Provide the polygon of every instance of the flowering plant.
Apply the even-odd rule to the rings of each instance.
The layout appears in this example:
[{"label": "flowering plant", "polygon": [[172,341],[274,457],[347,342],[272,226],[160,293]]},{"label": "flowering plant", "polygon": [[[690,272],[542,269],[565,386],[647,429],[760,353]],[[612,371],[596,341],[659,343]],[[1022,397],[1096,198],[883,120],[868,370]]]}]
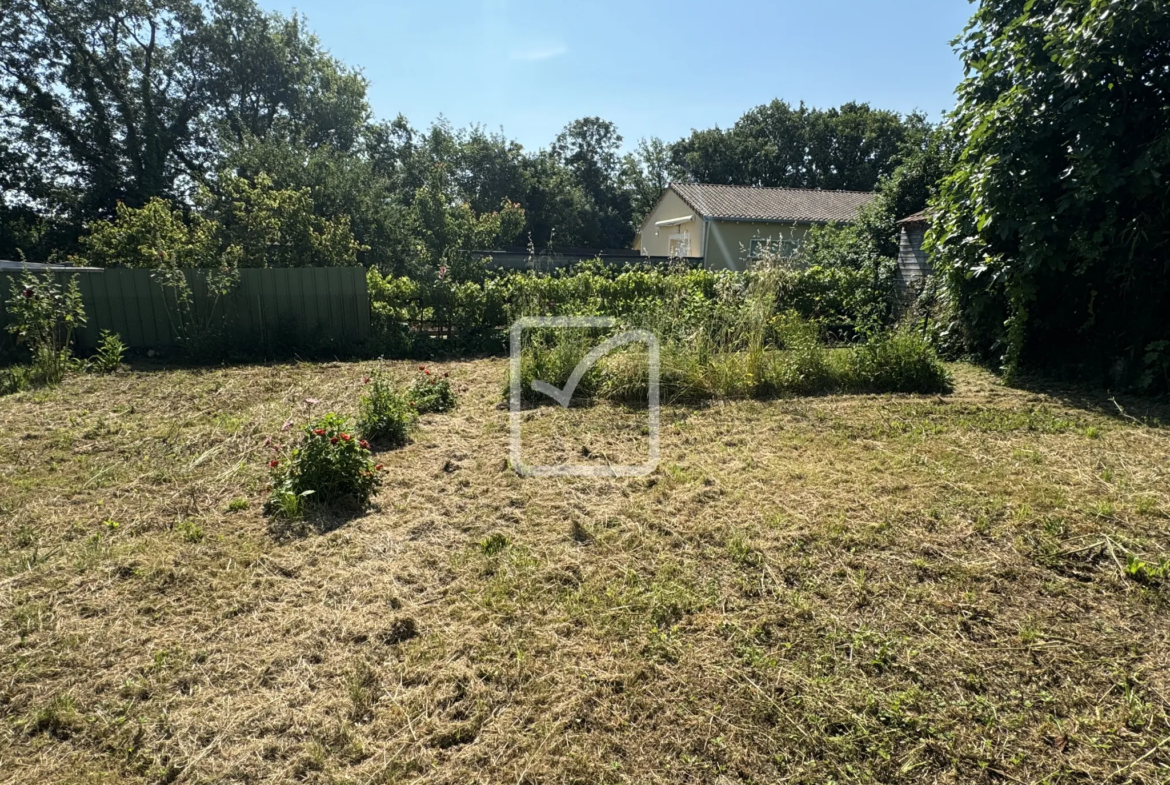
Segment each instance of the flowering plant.
[{"label": "flowering plant", "polygon": [[368,443],[350,434],[346,419],[331,413],[304,427],[299,444],[268,463],[273,477],[273,493],[269,509],[282,509],[288,498],[306,498],[312,503],[366,507],[381,481],[379,474],[381,467],[372,461]]},{"label": "flowering plant", "polygon": [[39,277],[26,269],[7,304],[9,319],[7,330],[14,335],[18,344],[27,347],[32,356],[32,372],[37,382],[52,386],[59,383],[73,365],[72,344],[74,331],[86,324],[86,317],[77,275],[71,276],[63,288],[51,272]]},{"label": "flowering plant", "polygon": [[358,429],[363,439],[384,444],[388,446],[397,446],[405,443],[417,422],[418,412],[411,402],[398,391],[377,372],[368,377],[367,391],[359,400],[359,416]]},{"label": "flowering plant", "polygon": [[455,393],[451,386],[448,373],[444,373],[440,376],[423,365],[419,365],[419,372],[407,393],[408,399],[414,402],[418,413],[443,412],[448,411],[454,408],[457,402]]}]

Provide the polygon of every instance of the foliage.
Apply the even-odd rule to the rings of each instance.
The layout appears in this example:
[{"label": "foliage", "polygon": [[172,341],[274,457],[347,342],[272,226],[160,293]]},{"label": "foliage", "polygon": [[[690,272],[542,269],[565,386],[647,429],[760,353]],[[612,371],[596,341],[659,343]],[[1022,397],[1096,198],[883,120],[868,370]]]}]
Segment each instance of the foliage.
[{"label": "foliage", "polygon": [[309,189],[276,189],[267,173],[260,173],[252,180],[225,172],[217,181],[218,194],[204,193],[202,198],[211,214],[216,216],[221,237],[222,257],[240,267],[323,267],[356,265],[358,252],[365,249],[353,238],[348,216],[326,219],[315,214]]},{"label": "foliage", "polygon": [[891,392],[924,393],[949,392],[952,388],[951,376],[939,362],[934,348],[917,332],[904,329],[873,336],[853,351],[850,358],[848,388],[860,392]]},{"label": "foliage", "polygon": [[55,385],[60,382],[73,363],[72,340],[74,331],[86,323],[85,310],[76,274],[72,276],[63,288],[51,272],[39,276],[25,269],[7,304],[8,320],[7,330],[14,335],[19,346],[27,348],[31,355],[30,381],[37,384]]},{"label": "foliage", "polygon": [[378,472],[382,469],[372,461],[368,444],[347,431],[347,420],[331,413],[305,426],[298,445],[269,463],[273,481],[273,490],[269,505],[269,512],[296,513],[299,504],[289,499],[303,500],[307,503],[364,509],[381,482]]},{"label": "foliage", "polygon": [[1166,250],[1170,241],[1170,128],[1166,73],[1170,66],[1170,4],[1127,0],[983,0],[958,44],[968,75],[959,88],[954,123],[962,148],[955,171],[942,186],[928,243],[943,266],[958,309],[965,340],[982,357],[998,359],[1009,373],[1028,368],[1067,369],[1099,382],[1142,385],[1151,391],[1167,390],[1165,375],[1148,372],[1150,351],[1170,337],[1170,279]]},{"label": "foliage", "polygon": [[731,129],[698,130],[671,146],[671,166],[692,181],[706,183],[872,191],[883,176],[891,174],[905,145],[926,127],[923,116],[915,114],[903,118],[893,112],[872,109],[868,104],[847,103],[839,108],[823,110],[807,108],[803,103],[795,108],[780,99],[746,112]]},{"label": "foliage", "polygon": [[352,146],[368,112],[363,79],[328,56],[297,19],[265,14],[250,0],[133,2],[72,3],[61,0],[10,0],[0,18],[0,100],[11,110],[0,125],[0,136],[16,137],[25,173],[19,189],[30,202],[44,202],[84,219],[111,216],[118,201],[141,207],[151,198],[179,195],[185,178],[199,179],[214,168],[219,152],[218,137],[263,136],[278,130],[317,145]]},{"label": "foliage", "polygon": [[103,330],[100,335],[96,353],[89,361],[89,367],[93,370],[100,373],[112,373],[118,370],[122,363],[127,348],[118,333]]},{"label": "foliage", "polygon": [[81,240],[83,255],[78,262],[101,267],[123,266],[135,268],[160,269],[208,268],[217,266],[218,252],[216,236],[218,225],[197,215],[189,220],[167,200],[153,196],[140,208],[133,208],[122,202],[116,203],[114,220],[92,222]]},{"label": "foliage", "polygon": [[424,366],[420,365],[418,374],[406,392],[405,396],[419,414],[450,411],[457,405],[457,398],[446,372],[440,377]]},{"label": "foliage", "polygon": [[417,403],[407,398],[379,373],[375,372],[370,376],[366,392],[360,397],[358,430],[364,439],[377,444],[391,447],[405,444],[418,419]]}]

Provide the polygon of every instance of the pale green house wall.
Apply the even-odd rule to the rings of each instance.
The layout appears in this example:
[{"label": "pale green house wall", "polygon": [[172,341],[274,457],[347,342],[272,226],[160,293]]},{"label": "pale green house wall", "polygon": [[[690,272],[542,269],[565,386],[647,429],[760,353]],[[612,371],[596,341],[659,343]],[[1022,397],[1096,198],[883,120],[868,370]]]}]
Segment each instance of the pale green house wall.
[{"label": "pale green house wall", "polygon": [[706,250],[705,267],[716,270],[725,269],[743,271],[749,264],[749,252],[752,240],[764,240],[777,243],[785,241],[800,243],[811,228],[811,224],[738,221],[713,219],[708,221],[705,244]]}]

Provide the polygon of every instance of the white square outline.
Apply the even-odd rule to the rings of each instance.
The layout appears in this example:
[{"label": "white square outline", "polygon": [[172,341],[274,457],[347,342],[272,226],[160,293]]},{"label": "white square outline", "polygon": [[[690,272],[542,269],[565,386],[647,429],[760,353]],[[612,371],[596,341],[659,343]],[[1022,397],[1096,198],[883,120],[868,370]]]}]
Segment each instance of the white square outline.
[{"label": "white square outline", "polygon": [[516,321],[510,328],[510,455],[512,468],[522,477],[641,477],[649,475],[657,468],[660,458],[660,344],[656,336],[645,330],[633,330],[616,337],[625,343],[644,342],[648,348],[649,383],[648,389],[649,439],[649,459],[641,465],[600,467],[568,464],[529,466],[522,462],[521,422],[522,418],[521,361],[521,343],[524,330],[538,328],[612,328],[619,324],[614,317],[525,317]]}]

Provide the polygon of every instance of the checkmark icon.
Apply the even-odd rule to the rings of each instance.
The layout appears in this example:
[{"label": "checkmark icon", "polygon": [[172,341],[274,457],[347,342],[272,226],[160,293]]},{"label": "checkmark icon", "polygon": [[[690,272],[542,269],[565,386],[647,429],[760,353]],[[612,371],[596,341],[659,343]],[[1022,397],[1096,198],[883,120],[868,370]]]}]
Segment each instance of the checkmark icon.
[{"label": "checkmark icon", "polygon": [[569,408],[573,394],[584,376],[603,356],[624,345],[632,343],[647,343],[655,337],[645,330],[632,330],[612,337],[590,351],[576,366],[563,389],[543,381],[535,380],[530,384],[533,390],[547,395],[555,400],[564,408]]},{"label": "checkmark icon", "polygon": [[516,472],[525,477],[577,476],[608,477],[639,477],[648,475],[657,468],[660,451],[660,345],[656,336],[647,330],[630,330],[615,335],[590,350],[574,369],[563,388],[541,380],[532,380],[530,389],[548,396],[567,409],[581,380],[603,356],[627,344],[646,343],[648,352],[648,413],[649,455],[645,463],[634,466],[564,464],[532,466],[522,460],[521,428],[524,419],[522,410],[521,353],[524,329],[612,329],[618,326],[617,320],[609,317],[525,317],[514,323],[510,331],[510,464]]}]

